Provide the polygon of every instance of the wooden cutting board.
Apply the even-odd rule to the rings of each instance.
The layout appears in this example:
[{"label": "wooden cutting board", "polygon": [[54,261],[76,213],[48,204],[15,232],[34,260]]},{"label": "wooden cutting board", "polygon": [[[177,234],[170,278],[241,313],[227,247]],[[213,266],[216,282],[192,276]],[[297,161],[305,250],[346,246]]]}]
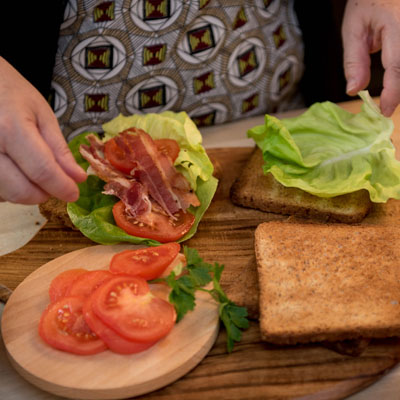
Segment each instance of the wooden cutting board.
[{"label": "wooden cutting board", "polygon": [[[287,217],[234,206],[229,199],[230,186],[251,153],[252,148],[224,148],[208,150],[209,154],[218,166],[218,174],[221,179],[215,198],[199,226],[197,234],[185,244],[197,249],[202,257],[208,262],[219,262],[225,265],[222,281],[223,286],[232,299],[248,307],[254,319],[231,355],[226,353],[226,335],[224,329],[220,330],[216,342],[204,359],[181,379],[163,388],[139,397],[139,399],[187,400],[219,399],[223,400],[286,399],[316,399],[333,400],[342,399],[362,389],[376,381],[397,364],[400,358],[400,342],[396,339],[372,341],[359,357],[340,354],[321,344],[287,347],[274,346],[261,341],[257,320],[258,308],[258,292],[254,253],[253,233],[260,222]],[[31,272],[54,258],[75,250],[95,244],[80,234],[56,223],[48,223],[26,246],[10,254],[0,257],[0,282],[13,289]],[[391,201],[385,205],[376,205],[364,223],[373,224],[400,224],[400,201]]]},{"label": "wooden cutting board", "polygon": [[38,334],[38,324],[43,311],[49,303],[48,289],[52,279],[61,272],[72,268],[107,269],[112,256],[119,251],[140,247],[129,245],[89,247],[66,254],[47,263],[28,276],[12,294],[4,309],[2,321],[2,334],[5,346],[12,364],[21,375],[31,383],[48,392],[70,398],[91,399],[119,399],[140,395],[163,387],[183,376],[200,362],[209,351],[215,341],[218,331],[218,307],[208,294],[201,292],[197,298],[197,305],[194,311],[189,313],[176,325],[168,336],[146,351],[132,355],[122,355],[107,351],[92,356],[80,356],[60,351],[52,348],[42,341]]}]

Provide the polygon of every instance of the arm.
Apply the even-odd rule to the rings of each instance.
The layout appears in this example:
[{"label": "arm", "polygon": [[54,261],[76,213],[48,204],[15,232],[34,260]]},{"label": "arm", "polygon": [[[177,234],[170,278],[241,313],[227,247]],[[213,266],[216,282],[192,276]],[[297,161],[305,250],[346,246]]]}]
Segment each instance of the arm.
[{"label": "arm", "polygon": [[39,92],[5,60],[0,57],[0,200],[26,204],[36,204],[46,201],[49,197],[53,196],[65,201],[74,201],[78,198],[79,192],[76,183],[86,179],[86,174],[76,163],[61,132],[56,118],[50,106]]},{"label": "arm", "polygon": [[367,86],[370,79],[370,54],[381,50],[381,58],[384,69],[383,88],[380,98],[380,105],[382,113],[386,116],[391,116],[400,100],[400,0],[348,0],[345,11],[342,28],[342,34],[344,53],[344,69],[347,82],[347,93],[352,96]]}]

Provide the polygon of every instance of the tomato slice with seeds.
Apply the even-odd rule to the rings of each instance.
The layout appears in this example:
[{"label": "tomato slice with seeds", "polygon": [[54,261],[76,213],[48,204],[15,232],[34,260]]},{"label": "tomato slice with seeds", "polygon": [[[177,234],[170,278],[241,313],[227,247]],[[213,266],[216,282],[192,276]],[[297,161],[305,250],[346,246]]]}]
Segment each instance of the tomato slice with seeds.
[{"label": "tomato slice with seeds", "polygon": [[155,143],[158,150],[161,153],[168,156],[171,160],[173,163],[177,158],[179,154],[180,150],[180,149],[179,145],[176,140],[172,139],[164,138],[166,139],[159,139],[155,140]]},{"label": "tomato slice with seeds", "polygon": [[118,146],[114,138],[112,138],[105,143],[104,152],[106,158],[111,164],[113,166],[120,171],[126,174],[130,174],[130,173],[137,165],[135,162],[129,159],[126,153],[122,148]]},{"label": "tomato slice with seeds", "polygon": [[174,307],[168,302],[155,296],[150,292],[148,284],[144,279],[139,277],[117,276],[99,287],[92,295],[92,309],[97,316],[107,325],[113,329],[122,336],[129,340],[140,342],[156,342],[168,334],[174,326],[176,319],[176,313]]},{"label": "tomato slice with seeds", "polygon": [[176,214],[176,219],[169,218],[168,216],[153,212],[151,218],[153,222],[152,226],[147,225],[128,215],[125,211],[125,204],[121,201],[114,204],[112,211],[116,225],[130,235],[145,238],[156,240],[161,243],[175,242],[184,236],[191,228],[195,220],[195,216],[189,212],[184,212],[181,210]]},{"label": "tomato slice with seeds", "polygon": [[114,255],[111,260],[109,269],[112,273],[121,274],[125,274],[142,277],[143,279],[150,280],[159,277],[169,265],[176,257],[180,250],[180,245],[175,242],[171,242],[154,247],[150,247],[139,249],[122,251]]},{"label": "tomato slice with seeds", "polygon": [[146,350],[155,344],[155,342],[140,343],[126,339],[117,333],[115,330],[103,323],[101,319],[96,316],[92,309],[92,297],[90,296],[85,303],[83,309],[83,313],[85,320],[88,325],[106,344],[111,351],[121,354],[134,354]]},{"label": "tomato slice with seeds", "polygon": [[[126,174],[130,174],[131,171],[137,166],[136,162],[132,161],[128,156],[124,149],[119,146],[116,142],[114,138],[110,138],[105,144],[104,150],[105,158],[110,162],[113,167]],[[180,151],[180,147],[175,139],[158,139],[154,141],[159,152],[168,156],[173,163],[178,156]]]},{"label": "tomato slice with seeds", "polygon": [[103,283],[114,277],[112,273],[106,270],[92,270],[85,273],[77,277],[71,285],[66,292],[66,296],[78,296],[87,297]]},{"label": "tomato slice with seeds", "polygon": [[72,269],[64,271],[59,274],[51,281],[49,289],[49,293],[50,301],[54,302],[64,297],[75,280],[80,276],[88,272],[88,270],[81,268],[75,268],[77,269]]},{"label": "tomato slice with seeds", "polygon": [[64,297],[59,300],[50,304],[42,314],[39,326],[39,334],[42,339],[51,346],[57,349],[75,354],[88,355],[99,353],[107,349],[106,345],[89,327],[85,321],[83,315],[82,310],[85,299],[81,297]]}]

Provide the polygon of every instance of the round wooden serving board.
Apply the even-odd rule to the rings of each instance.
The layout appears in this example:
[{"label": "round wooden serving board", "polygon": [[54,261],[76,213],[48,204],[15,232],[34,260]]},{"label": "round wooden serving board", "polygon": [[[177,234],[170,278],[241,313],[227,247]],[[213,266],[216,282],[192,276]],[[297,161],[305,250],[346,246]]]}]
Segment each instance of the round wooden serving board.
[{"label": "round wooden serving board", "polygon": [[217,306],[207,293],[201,293],[197,298],[195,310],[187,314],[173,329],[169,335],[147,351],[132,355],[121,355],[108,351],[90,356],[80,356],[56,350],[44,343],[38,335],[38,323],[43,311],[49,303],[48,290],[51,280],[62,271],[73,268],[106,269],[112,256],[117,252],[130,248],[136,248],[140,246],[126,245],[103,246],[99,245],[78,250],[59,257],[47,263],[28,276],[16,289],[5,306],[2,319],[2,334],[8,355],[14,367],[28,381],[44,390],[60,396],[84,399],[120,399],[147,393],[165,386],[181,377],[197,365],[209,351],[215,342],[218,332],[219,322]]}]

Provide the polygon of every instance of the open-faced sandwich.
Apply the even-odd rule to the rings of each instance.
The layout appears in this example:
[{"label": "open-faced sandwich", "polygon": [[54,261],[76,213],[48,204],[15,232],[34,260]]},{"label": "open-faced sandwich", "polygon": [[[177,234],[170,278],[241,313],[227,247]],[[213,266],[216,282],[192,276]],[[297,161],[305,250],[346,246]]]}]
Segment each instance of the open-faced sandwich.
[{"label": "open-faced sandwich", "polygon": [[86,132],[72,139],[69,145],[77,161],[89,174],[88,179],[80,185],[80,198],[74,203],[68,203],[67,210],[72,223],[86,236],[95,242],[106,244],[121,242],[142,243],[153,245],[160,243],[185,240],[193,235],[202,216],[210,204],[217,187],[217,179],[212,176],[213,166],[202,145],[201,134],[186,113],[165,112],[160,114],[120,116],[103,125],[104,135],[101,139],[96,133]]},{"label": "open-faced sandwich", "polygon": [[373,202],[384,203],[390,198],[400,199],[400,162],[395,159],[395,150],[390,138],[394,127],[392,120],[383,116],[377,105],[365,90],[359,93],[364,102],[359,113],[352,113],[331,102],[316,103],[300,116],[278,120],[275,116],[265,115],[265,125],[256,126],[248,131],[248,136],[254,139],[256,146],[255,152],[232,187],[231,198],[235,204],[247,207],[260,209],[264,211],[304,217],[320,217],[326,220],[337,221],[349,223],[361,221],[367,214]]}]

